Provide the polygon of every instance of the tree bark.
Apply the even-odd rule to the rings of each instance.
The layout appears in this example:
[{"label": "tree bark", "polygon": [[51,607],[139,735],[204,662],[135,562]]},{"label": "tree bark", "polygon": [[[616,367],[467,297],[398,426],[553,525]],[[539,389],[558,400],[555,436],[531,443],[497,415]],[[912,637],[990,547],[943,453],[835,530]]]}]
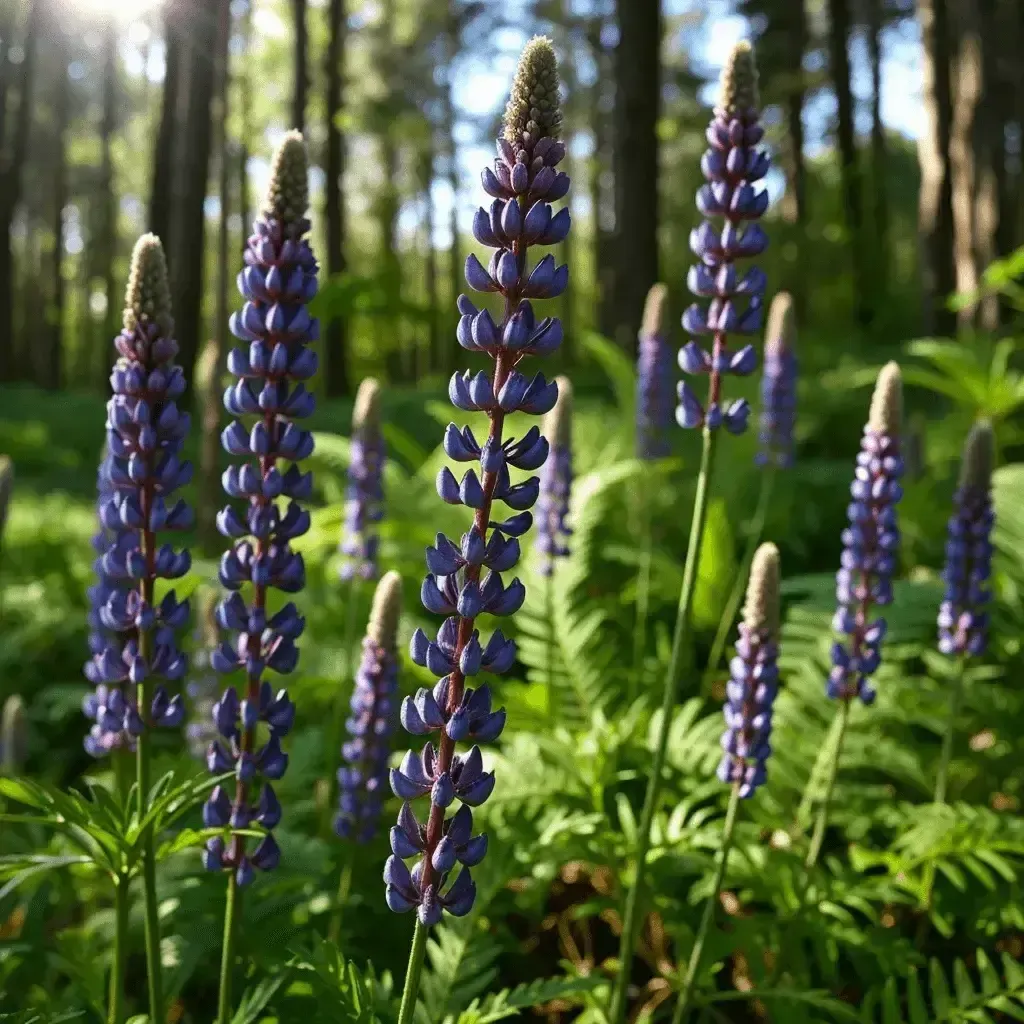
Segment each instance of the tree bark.
[{"label": "tree bark", "polygon": [[182,34],[185,20],[180,12],[178,0],[165,0],[164,16],[165,34],[165,69],[160,120],[154,149],[148,222],[150,231],[160,237],[169,256],[171,252],[170,228],[172,223],[175,144],[178,124],[179,95],[183,57]]},{"label": "tree bark", "polygon": [[0,163],[0,383],[15,379],[17,365],[13,324],[13,255],[11,249],[13,219],[20,201],[23,173],[29,142],[37,50],[41,0],[33,0],[27,17],[23,47],[24,54],[20,71],[18,103],[13,116],[14,125],[13,136],[8,144],[1,138]]},{"label": "tree bark", "polygon": [[291,114],[293,127],[305,135],[306,129],[306,118],[308,87],[309,82],[308,59],[307,0],[292,0],[293,11],[294,37],[293,71],[294,75]]},{"label": "tree bark", "polygon": [[106,379],[109,372],[108,343],[115,332],[113,328],[118,306],[115,273],[117,241],[117,205],[112,154],[113,135],[116,129],[118,60],[117,34],[112,20],[105,33],[104,52],[103,109],[100,128],[101,148],[101,160],[97,199],[99,207],[97,249],[98,263],[103,282],[106,306],[104,315],[99,326],[100,338],[94,358],[86,361],[90,377],[102,393],[106,394]]},{"label": "tree bark", "polygon": [[40,384],[48,390],[60,390],[62,379],[63,339],[66,290],[64,276],[64,222],[63,217],[68,195],[67,138],[70,98],[70,86],[67,63],[67,50],[62,28],[54,25],[54,60],[57,79],[54,111],[55,121],[55,134],[52,225],[54,244],[52,256],[52,287],[47,326],[47,343],[41,354],[43,358],[38,379]]},{"label": "tree bark", "polygon": [[593,17],[587,27],[587,40],[590,53],[598,72],[589,91],[589,114],[593,144],[589,165],[588,181],[592,214],[592,247],[595,262],[594,275],[597,293],[597,330],[606,337],[612,337],[615,332],[616,265],[612,257],[611,237],[605,222],[610,211],[614,216],[615,199],[614,189],[607,186],[604,171],[612,169],[609,154],[612,133],[604,101],[612,70],[612,59],[602,39],[602,30],[606,21],[601,17]]},{"label": "tree bark", "polygon": [[435,366],[444,342],[444,332],[439,329],[439,291],[437,255],[434,240],[436,220],[432,186],[435,174],[435,155],[433,138],[430,139],[428,152],[424,154],[422,179],[424,210],[424,257],[425,261],[424,274],[425,301],[427,308],[426,337],[419,369],[420,377],[431,371]]},{"label": "tree bark", "polygon": [[620,37],[615,59],[616,101],[616,147],[620,160],[616,175],[616,229],[615,248],[618,266],[614,335],[621,345],[631,351],[635,349],[645,298],[650,287],[659,280],[658,226],[659,150],[657,127],[661,103],[661,55],[662,21],[659,0],[618,0],[617,7]]},{"label": "tree bark", "polygon": [[[325,60],[326,100],[326,180],[325,184],[326,244],[326,259],[328,278],[334,278],[346,271],[345,247],[346,216],[344,182],[346,160],[345,139],[339,124],[344,107],[344,75],[347,34],[347,13],[345,0],[329,0],[329,37]],[[347,361],[349,342],[349,322],[347,314],[332,316],[326,326],[324,351],[326,392],[328,397],[348,396],[351,390]]]},{"label": "tree bark", "polygon": [[952,94],[950,68],[950,36],[947,0],[918,0],[917,8],[922,40],[922,92],[925,115],[925,128],[918,142],[918,155],[921,173],[918,218],[921,252],[924,332],[929,334],[948,335],[954,331],[955,320],[945,302],[955,288],[953,249],[952,182],[950,154],[952,118]]},{"label": "tree bark", "polygon": [[887,156],[885,132],[881,114],[882,60],[883,0],[867,0],[867,35],[872,86],[871,97],[871,136],[872,190],[874,237],[871,264],[874,270],[874,293],[878,301],[884,303],[889,283],[889,215],[887,189]]},{"label": "tree bark", "polygon": [[199,349],[205,260],[205,206],[211,145],[211,100],[214,94],[214,68],[220,12],[229,0],[217,0],[212,4],[192,2],[196,4],[185,23],[189,26],[190,46],[187,111],[182,136],[189,141],[182,151],[183,159],[180,228],[174,231],[174,257],[170,263],[179,356],[189,386],[181,405],[186,406],[191,402],[193,374]]},{"label": "tree bark", "polygon": [[868,327],[872,317],[870,302],[865,245],[863,191],[855,133],[853,100],[848,45],[850,30],[850,14],[847,0],[828,0],[829,27],[828,40],[830,73],[837,101],[837,143],[845,220],[849,237],[852,257],[853,312],[856,322],[862,327]]},{"label": "tree bark", "polygon": [[785,112],[787,132],[787,142],[784,155],[786,179],[786,187],[782,204],[782,216],[789,224],[804,225],[806,215],[806,168],[804,156],[804,137],[803,112],[806,92],[802,64],[808,40],[808,28],[804,0],[792,0],[792,6],[787,9],[786,33],[788,62],[792,70],[785,102]]}]

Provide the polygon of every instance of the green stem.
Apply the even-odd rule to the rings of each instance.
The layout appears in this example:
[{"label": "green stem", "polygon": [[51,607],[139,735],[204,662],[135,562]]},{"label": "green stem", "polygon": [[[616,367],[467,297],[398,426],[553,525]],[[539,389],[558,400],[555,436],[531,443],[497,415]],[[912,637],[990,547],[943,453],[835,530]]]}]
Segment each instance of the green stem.
[{"label": "green stem", "polygon": [[[339,684],[326,743],[325,758],[327,785],[327,796],[322,819],[322,834],[327,841],[335,841],[333,822],[339,791],[337,776],[337,764],[348,711],[349,686]],[[341,684],[347,684],[353,676],[353,645],[355,641],[357,593],[357,579],[353,576],[348,582],[343,642],[344,658]]]},{"label": "green stem", "polygon": [[115,926],[113,959],[110,983],[108,1024],[121,1024],[125,1014],[124,996],[126,964],[128,945],[127,941],[128,923],[128,879],[126,875],[120,874],[115,885]]},{"label": "green stem", "polygon": [[419,991],[421,974],[425,958],[428,931],[417,919],[415,927],[408,963],[399,1016],[398,1024],[412,1024]]},{"label": "green stem", "polygon": [[689,645],[692,628],[691,609],[707,513],[710,479],[713,470],[717,433],[704,429],[701,465],[692,515],[690,536],[685,564],[669,665],[666,673],[657,741],[638,832],[635,878],[627,894],[619,953],[619,971],[613,992],[609,1018],[610,1024],[618,1024],[625,1019],[627,992],[638,926],[639,908],[651,838],[653,820],[659,798],[673,708],[676,700],[677,680],[684,652]]},{"label": "green stem", "polygon": [[350,849],[342,866],[337,894],[327,933],[327,937],[332,943],[337,944],[340,937],[343,910],[347,903],[351,887],[353,872],[353,859]]},{"label": "green stem", "polygon": [[837,714],[839,722],[835,751],[831,763],[824,796],[816,820],[813,834],[804,865],[807,871],[812,870],[818,861],[827,826],[828,816],[837,778],[841,752],[848,724],[851,701],[842,699]]},{"label": "green stem", "polygon": [[640,537],[640,559],[638,569],[636,600],[636,617],[634,635],[633,671],[629,680],[628,701],[631,705],[642,689],[641,680],[646,640],[646,632],[650,598],[650,588],[653,558],[652,511],[647,494],[640,493],[638,497],[638,513]]},{"label": "green stem", "polygon": [[[946,804],[949,772],[958,717],[963,695],[966,666],[966,656],[960,656],[957,660],[955,674],[949,700],[949,713],[936,780],[933,802],[936,807]],[[924,903],[926,911],[931,909],[935,876],[935,861],[930,861],[926,867],[924,887]]]},{"label": "green stem", "polygon": [[713,921],[726,871],[740,799],[738,783],[733,783],[721,840],[721,846],[718,865],[712,890],[707,899],[698,931],[695,938],[683,984],[672,1020],[672,1024],[682,1024],[692,1001],[692,996],[700,966],[705,942]]},{"label": "green stem", "polygon": [[233,869],[229,875],[224,921],[218,1002],[218,1010],[216,1024],[230,1024],[232,1017],[231,977],[234,964],[234,955],[237,919],[240,901],[240,895],[235,873]]},{"label": "green stem", "polygon": [[714,639],[707,665],[705,679],[710,683],[720,664],[744,594],[751,566],[764,530],[776,473],[768,467],[762,474],[760,492],[757,507],[751,524],[746,548]]},{"label": "green stem", "polygon": [[554,560],[552,560],[552,573],[546,578],[545,593],[545,617],[547,626],[546,641],[546,707],[549,718],[554,710],[554,690],[555,686],[554,673],[555,649],[554,604]]}]

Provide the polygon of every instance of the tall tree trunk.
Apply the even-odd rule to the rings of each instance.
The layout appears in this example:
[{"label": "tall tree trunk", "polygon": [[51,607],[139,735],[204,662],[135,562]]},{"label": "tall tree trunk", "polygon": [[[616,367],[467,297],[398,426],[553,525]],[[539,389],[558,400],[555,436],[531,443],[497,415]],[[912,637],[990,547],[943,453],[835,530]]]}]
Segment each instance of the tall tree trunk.
[{"label": "tall tree trunk", "polygon": [[614,316],[616,288],[616,266],[612,256],[612,242],[605,222],[609,211],[614,212],[614,189],[608,189],[603,171],[611,166],[608,158],[612,134],[604,101],[612,70],[612,59],[602,39],[605,18],[599,16],[591,19],[587,27],[587,43],[598,72],[589,91],[589,117],[593,142],[588,177],[592,223],[592,250],[594,254],[594,278],[597,290],[597,329],[603,336],[612,337],[615,331]]},{"label": "tall tree trunk", "polygon": [[847,0],[828,0],[829,28],[828,41],[830,72],[837,102],[837,141],[845,220],[850,240],[852,260],[853,308],[856,322],[864,328],[869,325],[872,315],[870,304],[865,244],[863,192],[855,133],[853,100],[848,49],[850,30],[850,14]]},{"label": "tall tree trunk", "polygon": [[165,0],[164,13],[165,37],[165,68],[160,119],[154,148],[148,221],[150,231],[160,237],[169,255],[172,255],[170,231],[172,221],[175,163],[175,139],[178,132],[178,112],[182,65],[184,57],[182,37],[185,22],[184,9],[177,0]]},{"label": "tall tree trunk", "polygon": [[67,145],[70,96],[66,43],[61,26],[54,26],[54,60],[57,79],[54,113],[55,117],[55,142],[53,174],[53,225],[52,288],[47,327],[47,343],[42,353],[39,380],[43,387],[55,391],[61,388],[66,290],[64,276],[64,213],[68,196]]},{"label": "tall tree trunk", "polygon": [[214,94],[214,67],[221,10],[230,0],[218,0],[210,5],[204,0],[192,0],[195,5],[188,20],[190,44],[187,112],[182,135],[189,143],[181,149],[183,158],[180,227],[174,231],[174,257],[170,265],[177,336],[180,350],[180,360],[189,388],[181,404],[187,406],[190,402],[193,373],[198,353],[201,330],[205,259],[205,206],[211,145],[211,100]]},{"label": "tall tree trunk", "polygon": [[871,264],[874,270],[873,288],[877,301],[884,304],[889,284],[889,216],[887,190],[887,158],[885,132],[881,114],[882,62],[883,0],[867,0],[867,35],[872,86],[871,99],[871,172],[874,230],[874,244]]},{"label": "tall tree trunk", "polygon": [[947,0],[918,0],[917,7],[922,40],[922,94],[926,118],[925,129],[918,141],[918,155],[921,173],[918,219],[921,253],[924,331],[929,334],[948,335],[953,332],[955,321],[945,302],[955,288],[953,249],[952,182],[950,154],[952,118],[952,94],[950,68],[950,32]]},{"label": "tall tree trunk", "polygon": [[[325,184],[326,242],[327,247],[326,258],[328,276],[333,278],[347,270],[344,252],[346,221],[344,181],[346,159],[345,140],[339,124],[344,105],[345,61],[347,34],[347,13],[345,0],[329,0],[329,38],[325,57],[326,103],[326,180]],[[325,385],[328,398],[347,396],[351,389],[347,362],[349,343],[349,319],[347,313],[332,316],[326,327],[324,352],[325,362]]]},{"label": "tall tree trunk", "polygon": [[445,342],[443,331],[439,329],[439,315],[440,311],[437,255],[434,239],[436,223],[433,190],[435,163],[434,141],[431,137],[428,152],[424,155],[423,182],[424,224],[424,256],[425,262],[424,277],[425,302],[427,310],[425,346],[419,368],[420,376],[434,369],[441,349]]},{"label": "tall tree trunk", "polygon": [[13,221],[19,203],[30,132],[41,0],[33,0],[29,9],[25,30],[18,93],[18,104],[14,113],[13,136],[9,143],[0,138],[0,162],[0,382],[14,380],[17,368],[13,322],[13,256],[11,247]]},{"label": "tall tree trunk", "polygon": [[[458,56],[461,48],[462,32],[455,0],[447,0],[448,6],[446,42],[446,69],[444,83],[441,94],[442,108],[442,127],[446,148],[447,177],[451,194],[451,205],[449,215],[450,244],[448,265],[451,291],[450,300],[453,307],[458,296],[464,289],[464,266],[461,250],[459,227],[458,204],[461,187],[458,162],[458,145],[455,133],[457,118],[454,100],[454,85]],[[454,350],[446,343],[442,333],[437,369],[444,375],[454,366]]]},{"label": "tall tree trunk", "polygon": [[115,271],[117,240],[117,205],[112,154],[112,140],[116,128],[118,64],[117,33],[112,20],[106,30],[104,41],[103,109],[100,128],[101,160],[97,200],[99,207],[97,250],[97,260],[103,283],[106,306],[100,325],[100,344],[95,346],[93,358],[86,360],[84,364],[89,367],[89,377],[105,395],[106,378],[109,371],[108,344],[114,332],[118,304]]},{"label": "tall tree trunk", "polygon": [[645,298],[650,287],[659,280],[658,216],[659,170],[659,149],[657,126],[661,102],[661,51],[662,25],[660,0],[618,0],[619,42],[615,59],[616,103],[616,147],[620,160],[616,173],[616,252],[619,271],[617,284],[614,336],[630,352],[635,348]]},{"label": "tall tree trunk", "polygon": [[220,204],[217,245],[216,314],[214,330],[204,349],[198,377],[203,390],[198,512],[198,529],[201,546],[208,551],[214,550],[219,542],[216,521],[219,490],[219,463],[221,408],[221,368],[227,346],[230,286],[233,277],[229,230],[231,179],[230,142],[227,130],[230,90],[230,5],[223,2],[219,14],[216,62],[215,149],[218,155],[218,188]]},{"label": "tall tree trunk", "polygon": [[294,31],[294,43],[293,70],[294,78],[291,110],[292,126],[305,135],[308,86],[309,82],[308,59],[307,0],[292,0]]},{"label": "tall tree trunk", "polygon": [[804,156],[804,137],[803,112],[806,92],[802,63],[808,40],[808,28],[804,0],[792,0],[786,11],[786,40],[788,64],[792,70],[786,94],[785,109],[787,136],[784,157],[786,188],[781,206],[782,217],[789,223],[803,226],[806,216],[806,168]]},{"label": "tall tree trunk", "polygon": [[253,0],[247,0],[241,20],[241,35],[242,39],[241,56],[236,75],[238,82],[239,124],[238,173],[239,207],[241,222],[241,249],[245,247],[253,222],[248,175],[249,150],[248,143],[251,121],[251,91],[250,52]]},{"label": "tall tree trunk", "polygon": [[5,1],[0,7],[0,152],[4,149],[6,133],[7,95],[11,76],[12,66],[9,57],[15,26],[16,5]]}]

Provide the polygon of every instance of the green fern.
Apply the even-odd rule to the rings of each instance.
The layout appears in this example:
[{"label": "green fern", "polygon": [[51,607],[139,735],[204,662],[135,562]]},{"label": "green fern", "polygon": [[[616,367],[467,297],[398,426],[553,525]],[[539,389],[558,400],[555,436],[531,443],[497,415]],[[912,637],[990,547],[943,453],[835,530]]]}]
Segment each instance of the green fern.
[{"label": "green fern", "polygon": [[520,1010],[536,1007],[556,999],[561,999],[591,991],[603,983],[603,979],[591,977],[567,977],[561,978],[541,979],[489,995],[481,1000],[475,1000],[455,1019],[454,1024],[487,1024],[520,1016]]}]

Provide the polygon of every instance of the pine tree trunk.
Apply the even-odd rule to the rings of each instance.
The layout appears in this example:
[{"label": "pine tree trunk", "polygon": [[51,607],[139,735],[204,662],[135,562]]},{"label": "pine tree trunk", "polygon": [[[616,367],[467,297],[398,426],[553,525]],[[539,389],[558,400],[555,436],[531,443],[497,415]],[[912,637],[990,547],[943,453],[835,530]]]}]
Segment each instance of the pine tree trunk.
[{"label": "pine tree trunk", "polygon": [[952,182],[950,154],[952,115],[952,94],[950,68],[950,33],[947,0],[918,0],[917,9],[922,38],[922,94],[926,120],[925,129],[918,141],[918,153],[921,175],[918,217],[921,251],[924,332],[929,334],[948,335],[953,332],[955,319],[946,306],[946,300],[955,288],[953,249]]},{"label": "pine tree trunk", "polygon": [[805,224],[806,210],[806,168],[804,156],[804,137],[803,112],[806,93],[802,65],[808,37],[807,18],[803,0],[792,0],[792,7],[787,9],[786,34],[788,65],[792,69],[785,105],[786,129],[786,144],[784,155],[786,186],[782,204],[782,216],[789,223],[800,225]]},{"label": "pine tree trunk", "polygon": [[659,149],[657,126],[661,102],[661,52],[662,24],[659,0],[618,0],[619,42],[615,59],[616,101],[616,149],[620,161],[616,171],[616,230],[615,249],[618,267],[614,329],[614,338],[629,351],[634,351],[643,307],[649,288],[659,280],[658,216],[659,168]]},{"label": "pine tree trunk", "polygon": [[189,144],[182,149],[180,228],[174,231],[174,257],[170,262],[174,315],[180,352],[179,360],[190,388],[181,402],[186,408],[190,402],[193,374],[199,349],[205,264],[205,201],[207,190],[211,144],[211,101],[214,94],[214,69],[220,11],[229,0],[217,0],[212,9],[196,6],[187,20],[190,32],[190,46],[187,111],[182,136]]},{"label": "pine tree trunk", "polygon": [[588,180],[592,221],[592,247],[595,263],[594,276],[597,293],[597,330],[606,337],[612,337],[615,331],[614,318],[616,287],[616,265],[612,258],[611,241],[605,223],[608,210],[614,210],[614,189],[608,190],[603,179],[603,172],[610,164],[611,133],[609,119],[603,102],[611,76],[611,58],[601,38],[605,20],[595,16],[587,27],[587,40],[592,59],[598,72],[589,91],[589,114],[593,144],[589,165]]},{"label": "pine tree trunk", "polygon": [[62,27],[54,26],[54,52],[47,56],[54,62],[57,80],[54,112],[55,120],[55,143],[53,167],[53,220],[52,287],[46,335],[47,343],[42,351],[43,358],[38,380],[42,386],[51,391],[60,390],[62,380],[63,336],[66,290],[64,276],[64,213],[68,196],[67,141],[70,98],[70,85],[67,63],[67,52]]},{"label": "pine tree trunk", "polygon": [[[377,324],[380,352],[389,352],[388,369],[393,380],[408,379],[410,375],[409,353],[404,332],[404,319],[399,312],[402,300],[401,259],[399,254],[397,229],[400,206],[398,175],[399,157],[393,120],[385,108],[378,127],[382,179],[376,205],[382,270],[388,310],[378,317]],[[389,95],[395,83],[394,25],[396,14],[394,0],[385,0],[377,41],[378,61]]]},{"label": "pine tree trunk", "polygon": [[292,0],[294,29],[293,84],[292,104],[291,108],[292,126],[305,135],[308,86],[309,79],[308,66],[307,0]]},{"label": "pine tree trunk", "polygon": [[203,390],[198,512],[197,521],[200,543],[204,550],[214,551],[218,544],[216,517],[220,490],[219,467],[221,411],[221,370],[228,344],[229,294],[233,278],[229,228],[231,180],[230,143],[227,130],[230,90],[230,57],[229,53],[230,23],[229,3],[224,3],[220,8],[216,60],[215,149],[218,155],[218,190],[220,202],[217,245],[216,316],[214,330],[204,350],[198,379]]},{"label": "pine tree trunk", "polygon": [[[344,252],[346,219],[344,183],[346,156],[344,136],[338,123],[344,108],[344,75],[347,29],[346,0],[329,0],[329,38],[325,61],[326,99],[326,246],[326,262],[328,278],[334,278],[347,270]],[[351,391],[347,361],[349,343],[349,320],[347,314],[333,316],[327,324],[325,334],[325,384],[328,397],[344,397]]]},{"label": "pine tree trunk", "polygon": [[10,141],[0,138],[0,383],[16,379],[17,368],[16,345],[14,335],[13,307],[14,269],[11,242],[13,220],[19,204],[30,133],[41,0],[33,0],[27,18],[23,43],[23,57],[20,68],[17,106],[13,115],[13,136]]},{"label": "pine tree trunk", "polygon": [[878,301],[884,303],[889,284],[889,215],[887,189],[887,157],[885,132],[881,114],[882,69],[883,63],[882,44],[883,0],[868,0],[867,7],[868,18],[867,35],[872,86],[871,99],[871,171],[874,232],[871,265],[874,271],[874,292]]},{"label": "pine tree trunk", "polygon": [[178,133],[178,117],[179,93],[184,52],[182,37],[184,18],[179,0],[165,0],[164,16],[165,34],[165,73],[163,85],[161,114],[154,149],[149,206],[149,230],[161,238],[168,255],[172,255],[171,229],[173,208],[176,137]]},{"label": "pine tree trunk", "polygon": [[103,108],[100,130],[101,148],[101,161],[97,200],[100,211],[97,245],[98,267],[103,279],[106,310],[99,326],[100,341],[90,359],[85,362],[89,377],[104,396],[107,392],[106,378],[109,372],[108,343],[114,334],[118,307],[115,271],[117,243],[117,204],[112,153],[113,136],[116,128],[118,63],[117,34],[112,21],[105,32],[104,53]]},{"label": "pine tree trunk", "polygon": [[828,42],[830,73],[837,101],[837,143],[845,220],[849,237],[852,257],[853,312],[856,322],[862,327],[868,327],[872,317],[870,304],[865,245],[863,189],[855,134],[854,111],[848,45],[850,33],[850,14],[847,0],[828,0],[829,28]]}]

